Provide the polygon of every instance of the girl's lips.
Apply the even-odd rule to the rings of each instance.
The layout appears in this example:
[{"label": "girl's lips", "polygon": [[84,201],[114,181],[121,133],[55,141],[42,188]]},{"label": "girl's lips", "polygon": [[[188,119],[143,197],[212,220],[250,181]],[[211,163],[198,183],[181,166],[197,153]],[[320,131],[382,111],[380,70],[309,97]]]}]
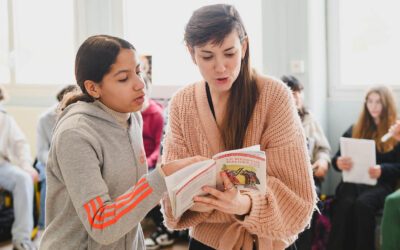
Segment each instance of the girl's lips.
[{"label": "girl's lips", "polygon": [[135,102],[139,104],[143,104],[144,100],[144,95],[141,96],[135,99]]},{"label": "girl's lips", "polygon": [[228,81],[228,77],[223,77],[225,78],[218,78],[216,79],[217,83],[222,84],[226,83]]}]

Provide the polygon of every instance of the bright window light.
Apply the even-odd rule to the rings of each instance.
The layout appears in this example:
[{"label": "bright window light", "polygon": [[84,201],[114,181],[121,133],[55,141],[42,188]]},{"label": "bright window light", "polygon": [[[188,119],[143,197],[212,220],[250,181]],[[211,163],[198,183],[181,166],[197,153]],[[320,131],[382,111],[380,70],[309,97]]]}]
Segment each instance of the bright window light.
[{"label": "bright window light", "polygon": [[400,85],[400,76],[398,73],[400,69],[399,61],[400,57],[400,16],[398,12],[400,9],[400,1],[396,0],[343,0],[339,2],[338,15],[339,27],[339,59],[340,85],[364,85],[377,84]]},{"label": "bright window light", "polygon": [[9,48],[8,22],[8,15],[7,11],[8,9],[7,0],[0,0],[0,84],[5,84],[10,82],[9,58],[8,54]]},{"label": "bright window light", "polygon": [[140,54],[152,55],[152,79],[154,84],[159,85],[185,85],[200,80],[201,78],[198,70],[193,63],[183,41],[184,29],[193,11],[201,6],[223,2],[234,5],[238,10],[243,20],[249,36],[250,42],[250,53],[252,66],[261,72],[262,68],[262,37],[261,0],[247,1],[240,0],[222,1],[203,0],[199,1],[185,1],[177,0],[161,1],[155,0],[137,1],[127,0],[125,3],[125,36],[136,48]]},{"label": "bright window light", "polygon": [[73,1],[35,0],[13,0],[14,24],[14,34],[15,50],[11,52],[10,58],[15,62],[16,84],[69,84],[74,83],[74,70],[73,72],[75,51],[74,44],[74,24]]}]

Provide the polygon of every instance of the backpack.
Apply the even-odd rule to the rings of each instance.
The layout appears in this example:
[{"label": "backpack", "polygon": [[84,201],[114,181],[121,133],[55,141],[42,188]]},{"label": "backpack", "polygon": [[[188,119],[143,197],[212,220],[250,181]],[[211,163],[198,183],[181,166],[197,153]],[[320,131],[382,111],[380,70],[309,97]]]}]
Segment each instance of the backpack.
[{"label": "backpack", "polygon": [[333,198],[328,198],[322,199],[319,203],[319,208],[321,213],[316,215],[316,217],[313,232],[314,236],[312,246],[312,250],[325,250],[327,247],[328,242],[329,234],[331,230],[331,209]]},{"label": "backpack", "polygon": [[11,193],[7,191],[0,189],[0,242],[9,240],[12,238],[11,231],[12,225],[14,221],[14,213],[13,211]]},{"label": "backpack", "polygon": [[[0,242],[11,240],[12,238],[11,229],[12,231],[12,225],[14,221],[14,212],[12,200],[12,193],[0,188]],[[40,193],[37,191],[38,189],[37,185],[35,185],[33,204],[33,217],[34,227],[31,235],[32,239],[36,237],[38,230],[38,222],[40,210],[40,204],[39,200]]]}]

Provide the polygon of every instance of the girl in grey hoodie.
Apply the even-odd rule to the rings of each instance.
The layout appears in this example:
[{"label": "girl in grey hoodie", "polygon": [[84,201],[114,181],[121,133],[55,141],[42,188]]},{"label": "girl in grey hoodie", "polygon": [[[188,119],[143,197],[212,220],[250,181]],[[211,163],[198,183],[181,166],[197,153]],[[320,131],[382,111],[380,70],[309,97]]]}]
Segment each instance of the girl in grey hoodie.
[{"label": "girl in grey hoodie", "polygon": [[148,174],[142,138],[142,122],[140,112],[144,99],[145,92],[143,79],[140,75],[140,66],[135,48],[128,42],[120,38],[103,35],[89,37],[78,50],[75,63],[75,76],[82,93],[76,93],[64,99],[65,108],[58,119],[52,140],[47,167],[46,227],[39,249],[145,249],[142,230],[139,223],[144,217],[160,200],[166,189],[164,177],[203,158],[199,157],[188,158],[169,163]]}]

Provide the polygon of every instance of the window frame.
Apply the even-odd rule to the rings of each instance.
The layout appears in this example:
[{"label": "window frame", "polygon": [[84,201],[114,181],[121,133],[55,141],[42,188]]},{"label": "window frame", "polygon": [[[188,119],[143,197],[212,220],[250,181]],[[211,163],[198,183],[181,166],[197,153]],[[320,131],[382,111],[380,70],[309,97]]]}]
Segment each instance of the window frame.
[{"label": "window frame", "polygon": [[[340,37],[339,14],[339,9],[340,1],[334,1],[326,0],[326,5],[327,41],[327,68],[328,90],[328,97],[335,99],[343,99],[347,100],[352,99],[362,99],[364,95],[366,90],[373,85],[358,85],[344,84],[340,82]],[[400,94],[400,85],[392,85],[388,84],[396,94]]]}]

